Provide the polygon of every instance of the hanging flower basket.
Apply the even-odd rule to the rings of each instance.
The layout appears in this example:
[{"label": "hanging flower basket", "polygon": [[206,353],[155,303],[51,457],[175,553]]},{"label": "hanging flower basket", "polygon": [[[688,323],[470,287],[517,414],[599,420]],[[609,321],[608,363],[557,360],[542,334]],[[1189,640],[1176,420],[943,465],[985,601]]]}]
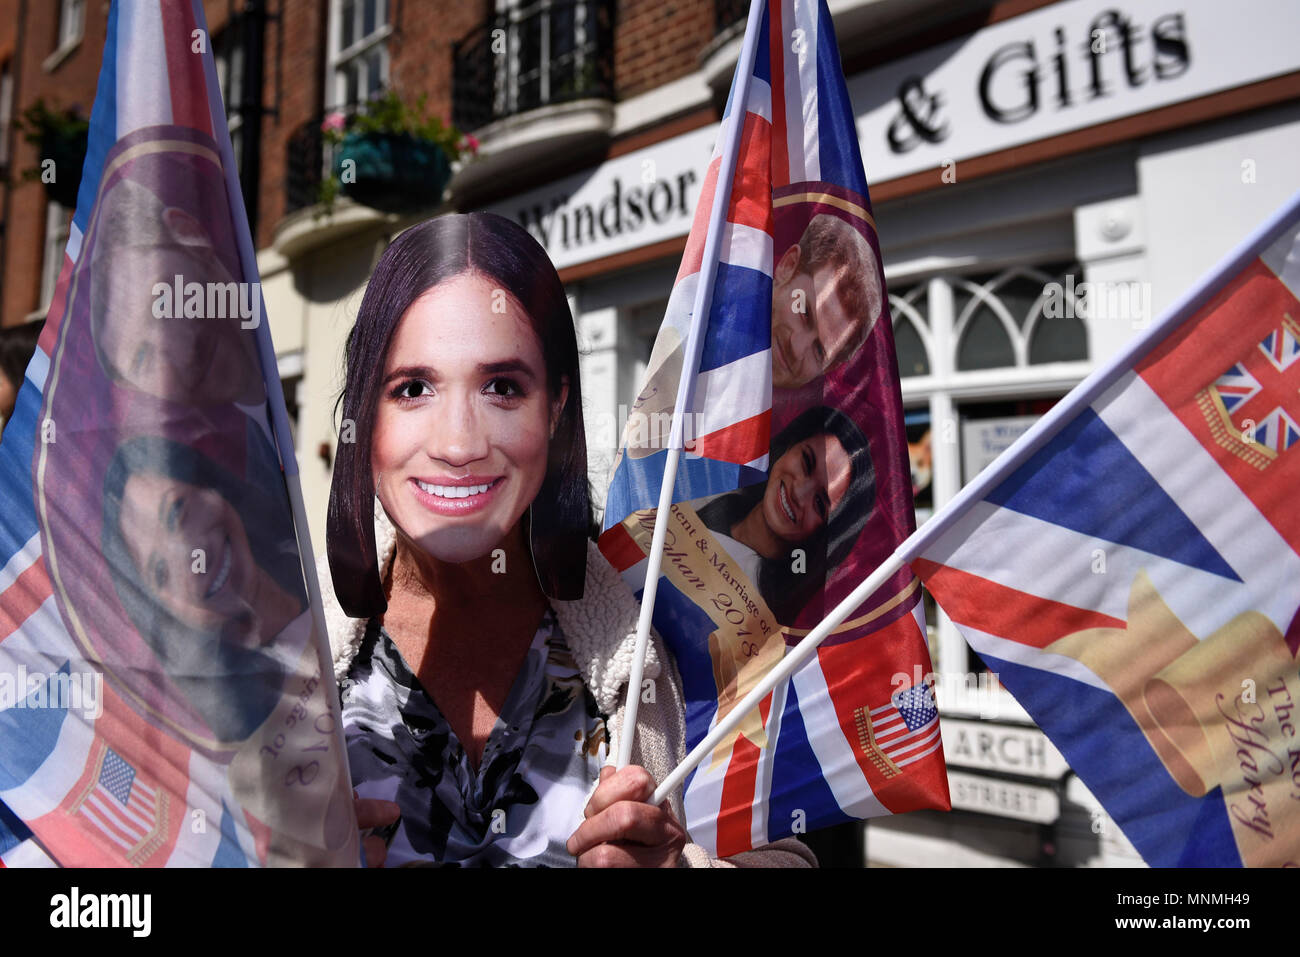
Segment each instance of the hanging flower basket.
[{"label": "hanging flower basket", "polygon": [[464,135],[437,117],[426,117],[424,95],[418,99],[414,107],[408,106],[392,89],[364,103],[353,114],[331,113],[322,123],[323,144],[329,151],[329,172],[321,183],[318,199],[321,213],[329,213],[340,193],[366,206],[391,212],[404,212],[438,205],[448,182],[458,165],[478,150],[477,139]]},{"label": "hanging flower basket", "polygon": [[[345,135],[335,160],[335,173],[340,179],[341,192],[361,204],[385,211],[403,211],[424,206],[437,206],[451,175],[450,161],[438,143],[418,139],[409,133],[351,131]],[[350,160],[351,168],[344,169]]]}]

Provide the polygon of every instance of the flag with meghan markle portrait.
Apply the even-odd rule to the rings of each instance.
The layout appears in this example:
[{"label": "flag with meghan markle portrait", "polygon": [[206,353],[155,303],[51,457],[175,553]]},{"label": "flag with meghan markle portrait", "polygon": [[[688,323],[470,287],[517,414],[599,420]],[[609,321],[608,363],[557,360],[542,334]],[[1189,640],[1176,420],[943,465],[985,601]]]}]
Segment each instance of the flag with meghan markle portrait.
[{"label": "flag with meghan markle portrait", "polygon": [[0,444],[0,857],[5,866],[252,866],[278,864],[355,865],[360,858],[335,688],[321,618],[313,613],[300,550],[296,474],[249,232],[200,0],[133,0],[112,4],[75,213],[46,322]]},{"label": "flag with meghan markle portrait", "polygon": [[[678,468],[652,622],[679,666],[686,699],[687,747],[693,747],[915,528],[898,374],[876,231],[852,112],[825,0],[757,0],[748,25],[755,51],[745,83],[741,58],[675,283],[639,395],[629,414],[608,495],[600,548],[638,596],[643,592],[673,413],[682,376],[694,376],[693,395],[683,413],[684,450]],[[950,804],[918,580],[904,567],[868,599],[695,770],[684,784],[685,822],[693,840],[722,857],[831,824]],[[710,270],[714,285],[697,366],[684,370],[697,287]],[[727,203],[716,261],[704,261],[711,210]],[[720,184],[728,142],[735,143],[735,175]]]}]

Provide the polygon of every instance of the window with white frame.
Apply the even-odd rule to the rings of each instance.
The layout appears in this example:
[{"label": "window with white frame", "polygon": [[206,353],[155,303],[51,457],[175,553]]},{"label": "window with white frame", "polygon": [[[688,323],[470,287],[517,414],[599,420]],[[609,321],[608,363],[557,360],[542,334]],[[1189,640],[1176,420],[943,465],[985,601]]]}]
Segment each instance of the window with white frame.
[{"label": "window with white frame", "polygon": [[329,109],[351,107],[381,92],[388,83],[389,61],[386,41],[391,32],[389,21],[390,0],[331,0],[329,28],[329,53],[327,65],[326,100]]},{"label": "window with white frame", "polygon": [[61,0],[56,50],[62,50],[74,46],[82,39],[84,26],[85,0]]},{"label": "window with white frame", "polygon": [[0,171],[6,171],[9,162],[8,149],[9,137],[12,115],[13,82],[11,61],[6,61],[0,68]]},{"label": "window with white frame", "polygon": [[46,222],[39,311],[42,315],[48,310],[63,262],[64,255],[69,235],[72,211],[56,202],[47,201]]},{"label": "window with white frame", "polygon": [[[1091,371],[1088,320],[1073,293],[1081,268],[1069,262],[1034,266],[1019,265],[980,275],[940,275],[893,285],[889,297],[902,392],[918,524],[928,520],[1005,447]],[[962,693],[962,682],[944,682],[939,706],[947,713],[977,714],[988,706],[987,693],[996,695],[1000,715],[1028,720],[1027,714],[995,682],[927,592],[926,613],[931,630],[931,652],[938,672],[969,677],[968,693]]]},{"label": "window with white frame", "polygon": [[237,172],[241,172],[243,128],[244,74],[245,62],[241,20],[233,19],[212,41],[215,65],[220,89],[222,94]]}]

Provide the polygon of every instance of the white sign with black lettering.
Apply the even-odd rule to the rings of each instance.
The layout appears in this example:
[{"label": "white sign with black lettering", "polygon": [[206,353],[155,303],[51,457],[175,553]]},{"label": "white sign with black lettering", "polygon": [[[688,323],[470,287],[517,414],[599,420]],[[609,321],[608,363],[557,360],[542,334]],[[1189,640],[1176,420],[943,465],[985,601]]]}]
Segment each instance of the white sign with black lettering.
[{"label": "white sign with black lettering", "polygon": [[949,771],[948,776],[953,810],[966,810],[1041,823],[1052,823],[1058,819],[1060,812],[1059,797],[1054,789],[1017,783],[979,775]]},{"label": "white sign with black lettering", "polygon": [[689,233],[700,191],[718,132],[718,124],[712,124],[633,152],[489,207],[489,211],[521,223],[542,244],[558,270]]},{"label": "white sign with black lettering", "polygon": [[985,722],[945,718],[942,723],[943,750],[948,764],[1056,780],[1061,778],[1069,769],[1066,760],[1045,735],[1037,729],[993,724]]},{"label": "white sign with black lettering", "polygon": [[942,169],[960,183],[960,161],[1300,70],[1300,5],[1293,0],[1253,0],[1247,5],[1225,4],[1220,0],[1064,0],[848,78],[868,180],[873,184],[928,169]]}]

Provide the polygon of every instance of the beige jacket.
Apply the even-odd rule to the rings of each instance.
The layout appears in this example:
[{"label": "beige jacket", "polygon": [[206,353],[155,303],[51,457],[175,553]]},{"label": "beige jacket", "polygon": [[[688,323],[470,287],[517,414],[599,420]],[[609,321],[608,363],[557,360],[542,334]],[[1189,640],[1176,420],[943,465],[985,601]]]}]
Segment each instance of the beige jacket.
[{"label": "beige jacket", "polygon": [[[608,753],[616,755],[624,718],[624,691],[629,680],[640,606],[633,594],[594,544],[589,545],[584,597],[574,602],[550,601],[584,681],[604,714],[610,715]],[[645,767],[660,782],[686,757],[686,740],[681,682],[672,658],[653,630],[643,676],[654,682],[655,701],[640,703],[631,762]],[[317,566],[336,679],[340,681],[349,669],[365,633],[366,621],[348,617],[337,602],[326,558],[322,557]],[[686,844],[681,860],[682,866],[705,867],[757,866],[772,867],[816,866],[816,858],[807,847],[792,837],[727,859],[712,859],[700,845]],[[385,575],[395,553],[395,532],[376,502],[376,543]],[[685,821],[680,786],[669,797],[671,809],[679,821]]]}]

